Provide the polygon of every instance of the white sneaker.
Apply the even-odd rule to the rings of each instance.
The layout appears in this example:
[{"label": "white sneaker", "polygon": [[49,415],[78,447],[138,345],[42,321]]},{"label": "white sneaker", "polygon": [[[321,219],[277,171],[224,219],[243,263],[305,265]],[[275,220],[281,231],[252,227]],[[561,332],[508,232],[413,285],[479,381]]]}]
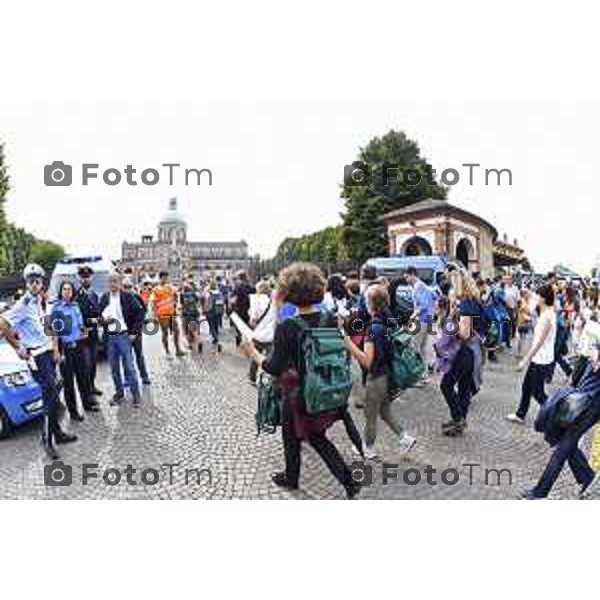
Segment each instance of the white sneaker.
[{"label": "white sneaker", "polygon": [[525,424],[525,419],[520,418],[519,416],[514,413],[507,415],[506,419],[509,421],[513,423],[521,424]]},{"label": "white sneaker", "polygon": [[413,437],[405,433],[401,439],[400,438],[399,445],[399,454],[404,455],[408,454],[415,446],[417,442],[416,438]]},{"label": "white sneaker", "polygon": [[366,459],[372,460],[377,458],[378,456],[373,447],[371,446],[367,446],[365,443],[363,446],[363,452]]}]

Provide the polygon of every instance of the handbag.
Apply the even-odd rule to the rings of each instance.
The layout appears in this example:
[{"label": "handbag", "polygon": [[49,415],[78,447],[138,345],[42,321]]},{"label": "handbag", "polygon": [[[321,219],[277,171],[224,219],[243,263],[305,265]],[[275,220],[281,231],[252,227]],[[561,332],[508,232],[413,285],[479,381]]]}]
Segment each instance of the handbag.
[{"label": "handbag", "polygon": [[555,424],[562,429],[569,429],[579,422],[592,406],[592,397],[589,393],[575,391],[566,396],[560,401],[555,414]]},{"label": "handbag", "polygon": [[282,391],[276,380],[265,372],[261,372],[259,376],[257,388],[258,388],[257,409],[255,416],[255,420],[257,429],[257,436],[261,433],[275,433],[277,426],[281,425],[281,417]]}]

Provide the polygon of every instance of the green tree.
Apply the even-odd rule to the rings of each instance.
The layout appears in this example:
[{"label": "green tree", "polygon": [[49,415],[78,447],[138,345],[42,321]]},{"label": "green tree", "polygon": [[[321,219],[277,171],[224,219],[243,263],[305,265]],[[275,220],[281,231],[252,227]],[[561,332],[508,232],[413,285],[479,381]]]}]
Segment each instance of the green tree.
[{"label": "green tree", "polygon": [[28,260],[39,264],[43,267],[48,274],[52,272],[57,261],[65,256],[65,250],[61,245],[51,241],[43,240],[35,240],[31,248]]},{"label": "green tree", "polygon": [[56,261],[64,255],[64,248],[54,242],[43,240],[39,240],[22,228],[8,222],[5,212],[5,206],[10,187],[3,145],[0,142],[0,275],[6,275],[15,273],[23,269],[28,262],[39,262],[48,272],[52,270]]},{"label": "green tree", "polygon": [[[373,256],[385,256],[388,252],[388,245],[386,228],[380,217],[388,212],[408,206],[426,198],[445,199],[447,191],[445,187],[437,183],[425,160],[421,155],[417,144],[400,131],[391,130],[381,138],[376,137],[369,142],[366,147],[360,149],[357,160],[369,166],[371,174],[370,185],[358,186],[346,186],[342,183],[342,196],[345,200],[345,211],[342,215],[343,219],[342,240],[351,259],[361,262]],[[387,169],[387,178],[384,165],[397,165],[398,170]]]},{"label": "green tree", "polygon": [[8,249],[9,247],[7,239],[8,231],[8,225],[5,212],[5,208],[6,199],[9,189],[9,178],[5,162],[4,147],[2,143],[0,143],[0,273],[5,272],[5,267],[8,260]]},{"label": "green tree", "polygon": [[287,238],[282,242],[278,248],[275,259],[282,264],[287,264],[294,261],[331,262],[335,262],[347,259],[347,252],[342,240],[342,230],[340,225],[335,227],[328,227],[319,231],[296,238]]}]

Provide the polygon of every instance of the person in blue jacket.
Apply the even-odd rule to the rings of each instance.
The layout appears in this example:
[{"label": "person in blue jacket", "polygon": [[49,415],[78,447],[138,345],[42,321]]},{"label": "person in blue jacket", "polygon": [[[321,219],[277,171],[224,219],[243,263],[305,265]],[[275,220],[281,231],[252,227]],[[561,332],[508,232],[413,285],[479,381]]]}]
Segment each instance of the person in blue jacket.
[{"label": "person in blue jacket", "polygon": [[[544,432],[546,441],[555,448],[537,484],[533,487],[524,489],[522,493],[522,499],[540,499],[547,498],[567,461],[579,486],[578,495],[580,499],[588,498],[594,490],[600,489],[600,474],[591,467],[587,458],[579,446],[581,440],[600,420],[600,347],[597,347],[594,354],[576,387],[570,385],[557,391],[541,408],[535,426],[536,430]],[[576,423],[567,429],[562,429],[556,425],[555,416],[561,400],[574,392],[586,394],[591,397],[591,404]]]},{"label": "person in blue jacket", "polygon": [[84,345],[87,332],[85,326],[81,310],[76,298],[76,292],[72,282],[65,280],[59,285],[58,298],[52,305],[50,311],[50,322],[57,333],[52,339],[54,351],[57,358],[63,382],[65,402],[72,421],[83,421],[84,417],[78,409],[75,388],[76,381],[82,406],[85,411],[96,412],[100,409],[92,393],[89,365],[84,353]]}]

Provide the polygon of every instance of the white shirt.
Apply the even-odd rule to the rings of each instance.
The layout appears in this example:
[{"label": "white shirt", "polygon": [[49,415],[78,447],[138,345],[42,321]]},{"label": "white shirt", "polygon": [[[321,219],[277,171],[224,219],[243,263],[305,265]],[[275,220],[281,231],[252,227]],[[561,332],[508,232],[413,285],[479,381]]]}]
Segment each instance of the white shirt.
[{"label": "white shirt", "polygon": [[582,330],[577,350],[578,354],[585,356],[592,357],[595,346],[596,348],[600,343],[600,323],[590,320],[588,320]]},{"label": "white shirt", "polygon": [[[127,326],[123,314],[120,299],[120,292],[109,292],[109,303],[102,313],[102,316],[105,321],[113,320],[119,322],[119,332],[127,332]],[[116,331],[116,326],[115,324],[107,326],[110,332]]]},{"label": "white shirt", "polygon": [[277,319],[278,311],[275,302],[271,302],[271,306],[266,314],[263,312],[264,316],[256,326],[253,332],[253,339],[262,343],[269,343],[273,342],[275,329],[277,324]]},{"label": "white shirt", "polygon": [[322,306],[327,310],[335,314],[343,317],[347,317],[350,313],[346,305],[347,304],[346,300],[341,300],[334,298],[331,292],[326,292],[323,299]]},{"label": "white shirt", "polygon": [[505,294],[506,304],[508,308],[513,309],[517,307],[520,295],[519,289],[514,285],[510,285],[505,290]]},{"label": "white shirt", "polygon": [[251,294],[250,297],[249,320],[251,325],[257,322],[265,312],[270,302],[270,296],[267,294]]},{"label": "white shirt", "polygon": [[544,341],[538,351],[532,356],[532,362],[539,365],[547,365],[553,363],[555,359],[555,343],[557,326],[556,325],[556,313],[552,310],[545,310],[538,320],[535,327],[533,344],[536,344],[541,335],[541,330],[544,324],[550,322],[550,330]]}]

